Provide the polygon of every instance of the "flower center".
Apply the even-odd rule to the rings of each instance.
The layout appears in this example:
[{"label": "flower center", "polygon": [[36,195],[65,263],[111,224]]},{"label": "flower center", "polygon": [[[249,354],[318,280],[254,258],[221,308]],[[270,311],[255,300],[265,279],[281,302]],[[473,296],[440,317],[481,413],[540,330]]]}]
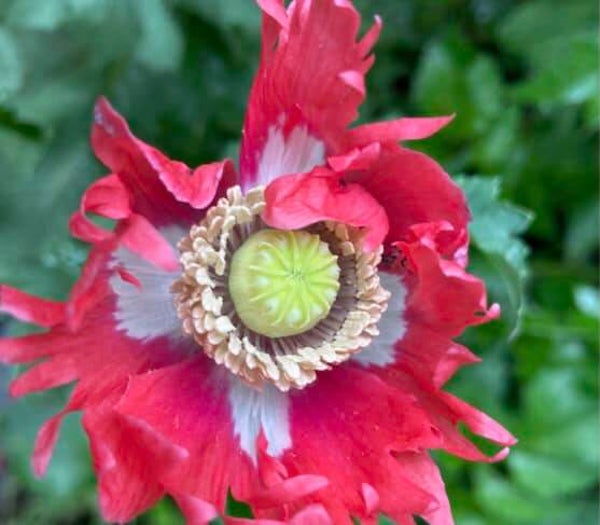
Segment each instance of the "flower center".
[{"label": "flower center", "polygon": [[331,253],[327,244],[317,235],[302,231],[284,231],[264,229],[250,236],[232,256],[229,277],[229,292],[237,313],[244,324],[256,333],[275,338],[295,335],[310,329],[327,316],[335,299],[340,286],[338,281],[340,272],[336,257]]},{"label": "flower center", "polygon": [[321,222],[299,231],[282,231],[268,228],[260,217],[265,205],[263,187],[254,188],[243,196],[239,187],[233,187],[206,214],[179,243],[182,275],[171,287],[184,332],[193,338],[205,354],[250,384],[260,387],[268,381],[282,391],[304,387],[316,380],[316,373],[343,362],[367,346],[378,333],[377,324],[387,306],[390,293],[381,287],[377,269],[383,249],[365,253],[362,248],[363,232],[340,223]]}]

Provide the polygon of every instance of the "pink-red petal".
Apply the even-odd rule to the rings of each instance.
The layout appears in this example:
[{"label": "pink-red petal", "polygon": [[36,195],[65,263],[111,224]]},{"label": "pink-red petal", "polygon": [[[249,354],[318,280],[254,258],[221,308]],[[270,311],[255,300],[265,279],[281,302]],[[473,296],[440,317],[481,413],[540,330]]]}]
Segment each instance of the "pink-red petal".
[{"label": "pink-red petal", "polygon": [[32,323],[45,327],[50,327],[63,322],[65,315],[65,303],[44,299],[31,295],[12,287],[5,285],[0,285],[0,312],[6,313],[21,321]]},{"label": "pink-red petal", "polygon": [[104,519],[110,522],[127,523],[156,503],[164,495],[164,490],[157,480],[156,465],[172,464],[172,451],[160,441],[153,439],[152,433],[140,431],[132,432],[128,427],[128,423],[109,410],[104,411],[100,410],[86,411],[83,417],[83,425],[88,435],[96,473],[98,480],[99,504]]},{"label": "pink-red petal", "polygon": [[455,116],[432,117],[405,117],[394,120],[361,125],[350,130],[347,134],[347,147],[358,147],[365,146],[372,143],[395,142],[424,139],[434,134],[451,122],[454,117]]},{"label": "pink-red petal", "polygon": [[[160,473],[162,482],[169,493],[190,495],[213,504],[220,510],[224,509],[229,486],[236,496],[248,494],[253,469],[250,458],[242,453],[235,437],[229,411],[224,370],[215,369],[211,361],[201,355],[196,358],[133,377],[130,381],[126,392],[117,406],[118,412],[129,419],[142,423],[171,443],[188,451],[189,457],[174,471],[167,469]],[[152,396],[148,398],[148,392],[152,392]]]},{"label": "pink-red petal", "polygon": [[130,198],[126,188],[117,175],[111,174],[100,179],[92,184],[85,192],[82,198],[79,210],[72,215],[69,224],[70,230],[73,236],[87,242],[94,243],[105,241],[112,236],[112,232],[98,226],[87,217],[88,212],[103,217],[116,220],[128,218],[131,213]]},{"label": "pink-red petal", "polygon": [[312,135],[325,143],[327,151],[334,152],[343,141],[344,130],[357,116],[358,107],[364,98],[364,76],[372,63],[369,53],[378,35],[380,22],[377,18],[374,28],[360,41],[356,41],[360,23],[360,15],[350,2],[298,0],[284,10],[282,1],[264,0],[259,3],[264,12],[262,52],[260,67],[251,90],[244,128],[240,162],[243,187],[250,187],[256,180],[258,166],[269,136],[269,130],[279,128],[286,137],[296,128],[303,127]]},{"label": "pink-red petal", "polygon": [[236,179],[235,169],[232,162],[228,160],[206,164],[192,170],[181,162],[171,160],[157,150],[146,146],[143,148],[146,157],[151,166],[156,170],[159,178],[165,186],[179,202],[185,203],[196,209],[205,209],[213,200],[223,179],[227,187],[232,185]]},{"label": "pink-red petal", "polygon": [[173,247],[157,229],[142,215],[134,214],[117,228],[117,233],[119,237],[119,241],[127,248],[137,255],[149,262],[166,271],[173,271],[179,268],[180,265],[178,257]]},{"label": "pink-red petal", "polygon": [[419,323],[430,328],[439,334],[454,337],[460,335],[467,326],[480,324],[496,317],[499,313],[497,305],[488,308],[485,286],[481,280],[464,271],[461,265],[453,261],[443,259],[433,246],[418,242],[397,244],[406,259],[410,273],[405,279],[411,291],[407,300],[407,318],[410,323]]},{"label": "pink-red petal", "polygon": [[438,241],[440,253],[453,257],[458,253],[464,256],[463,251],[468,242],[467,224],[470,217],[464,194],[437,163],[424,154],[389,144],[384,147],[378,161],[367,172],[353,176],[352,180],[361,184],[377,201],[386,210],[390,225],[386,242],[390,243],[410,238],[410,229],[414,224],[446,221],[453,227],[440,236]]},{"label": "pink-red petal", "polygon": [[412,478],[411,467],[396,459],[392,453],[411,452],[422,454],[425,448],[434,446],[439,442],[437,434],[433,432],[425,412],[421,410],[408,390],[401,390],[381,380],[373,374],[349,364],[320,375],[319,381],[309,388],[292,395],[291,424],[293,446],[281,459],[290,475],[305,472],[326,476],[330,483],[310,499],[323,504],[336,524],[350,523],[350,514],[365,520],[376,512],[382,512],[394,518],[427,512],[434,500],[426,484]]},{"label": "pink-red petal", "polygon": [[[458,406],[453,403],[453,396],[435,388],[429,383],[413,375],[410,369],[405,367],[401,359],[396,365],[385,368],[372,368],[371,372],[381,378],[385,383],[398,389],[412,392],[418,406],[426,413],[433,432],[438,436],[437,444],[429,448],[439,448],[465,459],[482,462],[492,462],[502,460],[508,453],[508,448],[516,443],[515,438],[500,425],[492,419],[466,404],[462,406]],[[473,432],[503,447],[495,454],[488,456],[478,449],[461,430],[461,424],[465,425]]]},{"label": "pink-red petal", "polygon": [[317,168],[311,173],[285,176],[277,179],[266,188],[265,194],[266,206],[262,216],[266,223],[276,228],[287,229],[301,228],[320,221],[331,220],[366,229],[365,249],[372,250],[381,244],[387,233],[388,221],[385,211],[378,202],[358,184],[349,183],[343,184],[338,175],[323,168]]},{"label": "pink-red petal", "polygon": [[35,364],[12,381],[10,385],[9,391],[11,395],[17,397],[44,390],[55,388],[72,382],[76,380],[78,376],[78,371],[76,366],[72,359],[67,355],[58,355],[54,359]]},{"label": "pink-red petal", "polygon": [[230,164],[226,162],[219,166],[211,165],[192,170],[182,163],[169,160],[160,152],[135,137],[131,132],[126,122],[110,105],[106,99],[100,97],[95,108],[91,141],[94,151],[98,157],[122,182],[130,195],[132,211],[143,216],[157,227],[174,223],[189,224],[201,217],[195,207],[208,205],[219,192],[219,187],[232,182],[235,177]]},{"label": "pink-red petal", "polygon": [[334,525],[333,521],[323,506],[316,504],[312,504],[296,513],[289,521],[284,521],[268,519],[254,519],[236,518],[229,516],[224,517],[225,525]]},{"label": "pink-red petal", "polygon": [[207,525],[213,520],[218,517],[218,511],[212,504],[206,501],[188,494],[171,494],[180,509],[185,516],[187,525]]}]

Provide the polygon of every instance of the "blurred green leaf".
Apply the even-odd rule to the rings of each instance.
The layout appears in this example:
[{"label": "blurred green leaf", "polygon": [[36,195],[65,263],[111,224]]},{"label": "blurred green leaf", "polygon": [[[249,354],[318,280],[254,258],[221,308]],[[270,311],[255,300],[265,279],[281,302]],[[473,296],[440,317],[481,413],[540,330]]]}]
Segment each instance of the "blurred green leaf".
[{"label": "blurred green leaf", "polygon": [[[495,474],[489,469],[477,468],[475,495],[480,505],[489,513],[486,523],[488,525],[506,525],[510,524],[521,525],[540,525],[573,525],[585,510],[577,506],[576,502],[566,500],[537,498],[520,490],[501,475]],[[588,524],[592,525],[592,522],[582,522]]]},{"label": "blurred green leaf", "polygon": [[142,29],[141,37],[137,45],[136,56],[143,64],[156,71],[176,71],[179,67],[182,57],[184,45],[181,32],[172,14],[166,7],[162,0],[144,0],[144,2],[134,2]]},{"label": "blurred green leaf", "polygon": [[523,51],[527,53],[538,53],[538,47],[566,34],[576,34],[579,30],[594,29],[597,23],[598,7],[596,3],[583,0],[573,0],[566,2],[551,0],[535,0],[528,2],[522,3],[510,12],[498,27],[499,34],[503,43],[510,49],[514,51]]},{"label": "blurred green leaf", "polygon": [[253,518],[253,514],[251,508],[245,503],[241,501],[236,500],[232,494],[230,490],[227,496],[226,508],[226,512],[228,515],[247,518]]},{"label": "blurred green leaf", "polygon": [[590,286],[581,285],[575,288],[574,293],[575,304],[581,312],[595,319],[596,319],[600,311],[600,298],[598,289]]},{"label": "blurred green leaf", "polygon": [[7,29],[0,27],[0,104],[4,102],[8,97],[18,91],[22,84],[23,78],[23,73],[21,61],[17,49],[16,44],[10,32]]},{"label": "blurred green leaf", "polygon": [[527,102],[532,102],[540,104],[561,102],[568,104],[577,104],[596,98],[598,92],[597,63],[597,35],[594,31],[583,35],[565,37],[547,44],[544,51],[545,55],[535,61],[536,74],[527,82],[517,87],[514,91],[515,96]]},{"label": "blurred green leaf", "polygon": [[523,100],[540,104],[549,103],[574,104],[597,98],[598,84],[597,28],[598,8],[597,4],[583,0],[577,0],[566,3],[558,3],[539,0],[524,4],[509,15],[498,31],[502,41],[506,47],[516,53],[524,55],[532,71],[530,78],[515,89],[516,96]]},{"label": "blurred green leaf", "polygon": [[598,248],[600,236],[599,229],[598,218],[600,214],[600,205],[597,199],[593,199],[583,203],[575,209],[569,219],[565,235],[564,248],[567,260],[579,263],[584,263],[593,257],[594,253]]},{"label": "blurred green leaf", "polygon": [[260,12],[252,3],[245,0],[223,0],[216,2],[209,0],[176,0],[180,5],[185,6],[200,15],[225,28],[235,27],[242,28],[251,32],[257,35],[260,24]]},{"label": "blurred green leaf", "polygon": [[12,0],[7,16],[7,22],[11,25],[32,29],[48,31],[58,28],[64,24],[75,20],[96,22],[100,21],[106,16],[109,0],[45,0],[41,2],[34,0]]},{"label": "blurred green leaf", "polygon": [[526,230],[532,219],[532,214],[511,204],[500,201],[500,179],[495,177],[458,177],[456,180],[465,192],[472,215],[472,221],[470,225],[470,234],[475,245],[484,255],[479,261],[478,269],[489,277],[490,288],[503,307],[503,317],[509,328],[509,332],[514,334],[522,312],[524,279],[528,275],[525,261],[528,253],[527,247],[518,236]]},{"label": "blurred green leaf", "polygon": [[597,478],[595,466],[591,463],[583,463],[557,458],[550,455],[544,455],[523,450],[516,450],[511,455],[509,461],[510,469],[517,484],[524,489],[537,496],[545,498],[553,498],[571,494],[593,486]]}]

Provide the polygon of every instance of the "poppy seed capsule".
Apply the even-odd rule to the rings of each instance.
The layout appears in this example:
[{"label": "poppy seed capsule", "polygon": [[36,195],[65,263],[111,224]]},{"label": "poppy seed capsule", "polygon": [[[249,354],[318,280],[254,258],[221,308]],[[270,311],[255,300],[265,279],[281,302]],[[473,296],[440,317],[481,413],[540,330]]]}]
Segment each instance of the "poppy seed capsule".
[{"label": "poppy seed capsule", "polygon": [[310,329],[327,316],[336,297],[340,286],[338,281],[340,272],[336,256],[331,253],[328,246],[318,235],[303,231],[287,231],[264,229],[250,236],[232,256],[229,278],[229,293],[241,320],[253,331],[269,337],[284,337],[298,334]]}]

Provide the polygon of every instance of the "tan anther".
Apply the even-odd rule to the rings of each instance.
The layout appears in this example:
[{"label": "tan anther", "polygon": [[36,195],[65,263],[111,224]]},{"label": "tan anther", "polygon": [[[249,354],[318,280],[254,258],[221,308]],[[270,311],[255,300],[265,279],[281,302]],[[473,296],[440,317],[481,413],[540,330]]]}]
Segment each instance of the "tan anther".
[{"label": "tan anther", "polygon": [[322,236],[332,252],[338,256],[342,270],[340,276],[340,289],[329,316],[312,329],[298,335],[274,339],[252,332],[238,318],[228,292],[228,266],[232,254],[248,236],[266,227],[260,218],[265,205],[263,187],[254,188],[244,196],[239,187],[234,187],[209,210],[202,221],[191,228],[189,234],[179,242],[180,258],[184,272],[171,288],[176,297],[176,306],[184,331],[192,336],[206,354],[248,383],[259,387],[269,382],[284,391],[294,388],[302,388],[315,381],[318,371],[326,370],[349,359],[354,353],[369,345],[378,332],[376,325],[387,306],[390,294],[381,287],[377,271],[382,249],[366,253],[362,248],[364,234],[357,229],[333,222],[320,223],[307,230]]}]

